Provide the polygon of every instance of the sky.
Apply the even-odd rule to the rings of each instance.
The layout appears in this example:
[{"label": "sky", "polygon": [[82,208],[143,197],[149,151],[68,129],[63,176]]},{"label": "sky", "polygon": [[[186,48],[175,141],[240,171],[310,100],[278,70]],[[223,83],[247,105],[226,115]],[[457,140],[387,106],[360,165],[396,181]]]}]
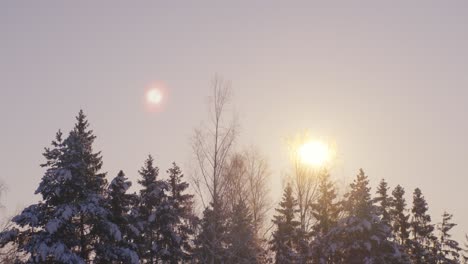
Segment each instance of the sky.
[{"label": "sky", "polygon": [[[398,184],[405,187],[409,206],[414,188],[420,187],[428,202],[433,219],[437,222],[444,210],[454,214],[454,221],[459,224],[453,231],[459,241],[468,230],[467,190],[468,108],[468,3],[464,1],[348,1],[339,5],[335,2],[239,1],[232,3],[188,1],[140,1],[136,3],[113,1],[2,1],[0,5],[0,178],[9,188],[2,200],[6,207],[0,214],[11,215],[40,198],[33,195],[44,172],[42,152],[50,143],[58,129],[68,132],[74,124],[74,117],[80,109],[84,110],[97,137],[95,149],[103,152],[104,166],[110,180],[121,168],[136,185],[137,172],[148,154],[152,153],[163,172],[176,160],[188,173],[191,161],[190,139],[194,128],[207,118],[207,97],[210,92],[210,81],[216,72],[232,82],[234,107],[241,126],[237,148],[254,145],[267,157],[271,168],[271,196],[277,201],[281,193],[281,179],[288,170],[286,139],[303,131],[335,142],[338,155],[332,172],[334,177],[351,182],[360,167],[365,170],[374,186],[384,177],[392,188]],[[145,88],[154,81],[166,83],[167,91],[164,107],[157,113],[146,111],[143,102]]]}]

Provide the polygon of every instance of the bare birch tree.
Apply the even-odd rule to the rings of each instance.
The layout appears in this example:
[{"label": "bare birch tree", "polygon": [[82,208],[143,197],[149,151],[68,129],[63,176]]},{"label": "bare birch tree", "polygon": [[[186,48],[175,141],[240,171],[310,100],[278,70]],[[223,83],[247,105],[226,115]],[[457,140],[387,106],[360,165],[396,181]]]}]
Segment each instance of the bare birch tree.
[{"label": "bare birch tree", "polygon": [[266,230],[264,225],[267,218],[268,211],[271,209],[272,203],[270,199],[269,192],[270,188],[269,184],[270,172],[267,160],[255,148],[251,147],[244,152],[244,157],[246,165],[246,171],[247,199],[252,215],[255,235],[259,238],[264,238]]},{"label": "bare birch tree", "polygon": [[248,193],[247,186],[247,162],[243,153],[236,153],[231,156],[227,165],[223,173],[224,186],[225,186],[223,198],[224,202],[226,206],[226,211],[231,214],[235,207],[241,200],[248,205],[247,200]]},{"label": "bare birch tree", "polygon": [[308,233],[311,226],[312,216],[310,212],[311,206],[317,197],[317,190],[319,182],[319,170],[302,162],[297,150],[299,146],[305,143],[308,137],[306,133],[295,138],[289,142],[290,151],[292,166],[292,171],[290,176],[290,180],[297,198],[299,213],[300,228],[303,233]]},{"label": "bare birch tree", "polygon": [[192,147],[197,165],[197,169],[193,177],[193,181],[195,190],[199,196],[205,209],[196,241],[197,247],[195,251],[198,259],[203,263],[223,263],[224,259],[227,254],[226,249],[227,248],[225,235],[226,217],[224,210],[225,206],[222,199],[225,191],[225,186],[224,171],[227,165],[233,145],[237,135],[237,125],[234,118],[230,118],[228,115],[231,96],[231,83],[223,80],[220,76],[217,75],[213,78],[211,86],[212,90],[212,95],[209,99],[209,118],[208,123],[204,124],[198,129],[195,130]]},{"label": "bare birch tree", "polygon": [[204,206],[207,206],[207,199],[216,206],[220,205],[220,198],[224,190],[222,173],[226,166],[228,159],[230,153],[237,135],[237,125],[235,119],[228,116],[229,106],[231,98],[231,83],[225,80],[218,75],[215,75],[211,82],[212,94],[209,100],[209,122],[196,129],[193,138],[192,147],[195,157],[198,169],[193,178],[196,191],[200,197]]},{"label": "bare birch tree", "polygon": [[251,214],[254,228],[255,236],[259,239],[263,238],[264,225],[269,209],[271,209],[271,203],[269,195],[269,181],[270,173],[267,161],[256,148],[250,147],[240,153],[237,153],[231,156],[229,164],[225,171],[226,175],[224,178],[226,182],[225,194],[224,197],[228,206],[231,210],[241,200],[245,202]]}]

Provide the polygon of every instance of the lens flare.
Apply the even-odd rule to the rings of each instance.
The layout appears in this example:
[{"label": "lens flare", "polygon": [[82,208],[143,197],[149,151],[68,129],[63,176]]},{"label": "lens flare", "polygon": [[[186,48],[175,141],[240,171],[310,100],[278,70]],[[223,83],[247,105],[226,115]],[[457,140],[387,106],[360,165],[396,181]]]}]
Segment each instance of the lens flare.
[{"label": "lens flare", "polygon": [[158,89],[157,88],[153,88],[149,90],[146,95],[147,102],[151,104],[159,104],[163,100],[163,96],[162,92]]},{"label": "lens flare", "polygon": [[163,111],[168,100],[168,91],[165,84],[160,81],[156,81],[149,84],[145,90],[143,97],[144,103],[145,108],[148,113],[158,113],[162,111]]}]

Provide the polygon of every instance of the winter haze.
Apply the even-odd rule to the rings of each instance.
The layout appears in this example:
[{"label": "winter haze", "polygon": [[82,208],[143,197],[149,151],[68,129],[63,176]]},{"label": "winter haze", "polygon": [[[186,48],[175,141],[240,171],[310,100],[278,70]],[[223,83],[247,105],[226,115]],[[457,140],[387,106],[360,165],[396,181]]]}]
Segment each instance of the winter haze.
[{"label": "winter haze", "polygon": [[[373,195],[380,179],[385,178],[392,190],[398,183],[405,188],[407,205],[411,206],[412,191],[419,186],[427,200],[435,224],[445,210],[452,214],[457,225],[451,233],[462,243],[468,230],[467,190],[468,108],[468,3],[464,1],[397,1],[385,3],[373,1],[337,3],[261,1],[240,1],[224,5],[215,1],[180,3],[145,1],[134,3],[111,1],[83,1],[68,3],[58,1],[0,2],[0,111],[2,115],[0,134],[0,178],[9,188],[1,200],[5,207],[0,216],[11,216],[39,199],[34,193],[44,173],[42,152],[60,128],[66,135],[73,126],[78,111],[83,108],[96,135],[95,150],[103,151],[103,170],[109,180],[122,169],[134,184],[131,190],[137,190],[138,171],[149,153],[164,173],[176,160],[188,176],[193,165],[191,142],[194,129],[207,119],[207,101],[212,77],[217,73],[232,81],[233,104],[240,126],[238,149],[254,144],[266,157],[271,169],[271,195],[275,205],[281,198],[284,176],[290,169],[286,139],[306,130],[315,136],[329,139],[336,143],[337,159],[331,172],[332,177],[349,185],[361,167],[369,177]],[[163,108],[156,112],[146,111],[144,103],[145,88],[155,81],[165,83],[167,91]]]}]

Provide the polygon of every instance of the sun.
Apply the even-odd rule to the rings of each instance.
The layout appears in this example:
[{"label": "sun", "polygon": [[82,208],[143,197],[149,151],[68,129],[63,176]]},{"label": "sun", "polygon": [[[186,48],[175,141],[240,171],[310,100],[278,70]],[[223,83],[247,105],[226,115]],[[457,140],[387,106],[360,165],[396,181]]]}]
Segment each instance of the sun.
[{"label": "sun", "polygon": [[326,144],[320,141],[308,141],[299,147],[298,151],[298,155],[301,162],[308,165],[316,167],[323,166],[330,161],[331,157],[331,152],[330,147]]},{"label": "sun", "polygon": [[146,98],[147,102],[151,104],[156,105],[162,102],[163,96],[162,92],[158,89],[157,88],[153,88],[153,89],[148,90],[146,94]]}]

